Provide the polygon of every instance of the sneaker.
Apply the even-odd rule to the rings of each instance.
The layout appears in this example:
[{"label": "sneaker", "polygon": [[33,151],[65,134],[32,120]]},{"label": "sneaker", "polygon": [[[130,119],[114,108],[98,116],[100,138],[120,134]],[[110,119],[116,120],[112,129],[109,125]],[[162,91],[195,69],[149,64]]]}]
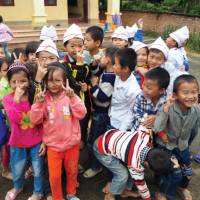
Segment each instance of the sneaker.
[{"label": "sneaker", "polygon": [[90,168],[84,172],[83,176],[86,178],[91,178],[102,172],[102,168],[101,168],[98,170],[94,170]]}]

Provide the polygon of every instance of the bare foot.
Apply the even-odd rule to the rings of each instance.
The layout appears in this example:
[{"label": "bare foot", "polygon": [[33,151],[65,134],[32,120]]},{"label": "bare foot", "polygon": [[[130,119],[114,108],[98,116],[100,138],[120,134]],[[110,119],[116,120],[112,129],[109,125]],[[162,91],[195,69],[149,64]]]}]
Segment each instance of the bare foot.
[{"label": "bare foot", "polygon": [[102,190],[102,192],[106,194],[109,193],[110,189],[109,191],[111,183],[112,182],[108,182],[104,187]]},{"label": "bare foot", "polygon": [[181,188],[179,187],[177,191],[178,191],[178,193],[182,200],[192,200],[192,196],[190,191],[189,190],[185,188]]},{"label": "bare foot", "polygon": [[134,191],[124,190],[122,194],[121,195],[122,198],[131,197],[135,197],[133,198],[140,197],[140,194],[136,191]]},{"label": "bare foot", "polygon": [[52,196],[49,196],[45,199],[48,200],[53,200]]},{"label": "bare foot", "polygon": [[165,196],[158,192],[156,192],[155,197],[156,200],[167,200],[167,198]]},{"label": "bare foot", "polygon": [[115,200],[115,196],[111,193],[106,193],[108,194],[105,194],[104,200]]}]

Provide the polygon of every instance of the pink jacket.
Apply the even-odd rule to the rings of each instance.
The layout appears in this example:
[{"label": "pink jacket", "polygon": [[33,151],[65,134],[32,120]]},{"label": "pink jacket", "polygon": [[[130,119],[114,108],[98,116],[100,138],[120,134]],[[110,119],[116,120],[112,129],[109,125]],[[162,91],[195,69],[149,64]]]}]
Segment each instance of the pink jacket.
[{"label": "pink jacket", "polygon": [[54,101],[50,94],[47,92],[44,103],[36,103],[32,105],[30,117],[33,124],[43,124],[43,140],[46,145],[56,151],[61,152],[66,150],[79,143],[80,143],[80,137],[81,139],[79,120],[83,118],[86,113],[86,109],[84,104],[79,97],[75,95],[75,96],[70,98],[63,92],[60,96],[58,100]]},{"label": "pink jacket", "polygon": [[4,96],[2,102],[9,120],[11,128],[11,135],[9,140],[9,144],[12,146],[22,148],[28,148],[33,146],[41,142],[42,140],[42,135],[40,130],[38,126],[35,126],[31,123],[30,118],[30,112],[31,106],[28,101],[24,100],[19,103],[15,103],[14,100],[14,95],[12,92],[10,95]]}]

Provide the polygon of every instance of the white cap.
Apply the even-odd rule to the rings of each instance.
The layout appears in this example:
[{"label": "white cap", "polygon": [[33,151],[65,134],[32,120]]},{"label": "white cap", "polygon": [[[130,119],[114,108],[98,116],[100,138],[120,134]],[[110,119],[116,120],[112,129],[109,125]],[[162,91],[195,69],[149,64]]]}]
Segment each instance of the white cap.
[{"label": "white cap", "polygon": [[146,47],[147,47],[147,45],[139,41],[134,41],[132,45],[129,47],[135,50],[136,53],[139,49]]},{"label": "white cap", "polygon": [[54,55],[59,58],[59,57],[56,45],[51,39],[46,39],[48,40],[43,41],[38,48],[36,52],[37,53],[44,51],[46,51]]},{"label": "white cap", "polygon": [[154,49],[152,48],[160,50],[164,55],[167,60],[168,57],[169,49],[164,41],[161,37],[157,38],[149,47],[149,49]]},{"label": "white cap", "polygon": [[129,36],[127,37],[129,38],[133,38],[134,37],[136,32],[138,31],[138,27],[136,23],[131,27],[127,26],[126,27],[126,31],[127,31]]},{"label": "white cap", "polygon": [[75,38],[79,38],[83,40],[84,40],[84,38],[81,30],[79,26],[75,24],[73,24],[65,31],[64,35],[63,42],[64,43],[71,39]]},{"label": "white cap", "polygon": [[179,29],[174,32],[173,32],[170,34],[169,34],[171,38],[172,38],[177,42],[178,46],[179,47],[183,46],[187,39],[189,39],[189,30],[187,26],[185,26]]},{"label": "white cap", "polygon": [[126,41],[128,41],[128,37],[129,35],[125,28],[123,26],[119,26],[113,33],[111,37],[112,38],[118,38],[122,39]]},{"label": "white cap", "polygon": [[57,33],[55,27],[51,25],[50,27],[46,26],[43,26],[43,27],[41,31],[40,38],[40,40],[44,40],[42,41],[49,39],[53,39],[51,40],[56,41],[58,40]]}]

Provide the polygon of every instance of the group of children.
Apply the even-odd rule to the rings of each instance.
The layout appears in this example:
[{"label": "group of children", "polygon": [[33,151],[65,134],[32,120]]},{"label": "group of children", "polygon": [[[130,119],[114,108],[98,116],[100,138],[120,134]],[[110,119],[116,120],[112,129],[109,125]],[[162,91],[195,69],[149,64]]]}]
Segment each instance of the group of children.
[{"label": "group of children", "polygon": [[[0,48],[0,92],[1,112],[7,119],[1,117],[1,124],[5,125],[7,133],[2,150],[2,176],[12,179],[14,187],[6,193],[5,200],[14,200],[23,190],[27,173],[33,171],[34,191],[29,200],[39,200],[43,198],[50,200],[63,200],[62,185],[62,166],[64,166],[67,181],[66,188],[66,199],[71,200],[80,200],[76,195],[80,149],[87,145],[90,162],[90,167],[82,174],[86,178],[93,177],[102,171],[104,167],[112,173],[112,178],[103,189],[105,200],[115,200],[116,195],[136,197],[140,197],[145,200],[152,200],[152,195],[144,179],[144,171],[146,167],[154,171],[159,190],[155,195],[156,200],[173,199],[177,191],[184,200],[192,200],[192,195],[187,188],[192,175],[191,160],[189,146],[197,134],[200,123],[200,109],[198,103],[199,86],[196,78],[188,74],[189,66],[184,47],[190,33],[186,26],[170,34],[166,42],[160,37],[150,45],[142,43],[142,21],[140,20],[139,27],[118,27],[112,34],[112,47],[101,49],[104,36],[102,28],[95,26],[89,27],[83,37],[80,27],[74,24],[67,28],[63,40],[65,54],[59,53],[56,47],[57,34],[53,26],[43,28],[40,37],[41,43],[35,42],[28,43],[25,50],[21,49],[13,49],[13,58],[11,62],[6,59],[2,48]],[[136,35],[140,35],[139,41],[135,41]],[[137,187],[137,191],[133,191],[133,185]]]}]

